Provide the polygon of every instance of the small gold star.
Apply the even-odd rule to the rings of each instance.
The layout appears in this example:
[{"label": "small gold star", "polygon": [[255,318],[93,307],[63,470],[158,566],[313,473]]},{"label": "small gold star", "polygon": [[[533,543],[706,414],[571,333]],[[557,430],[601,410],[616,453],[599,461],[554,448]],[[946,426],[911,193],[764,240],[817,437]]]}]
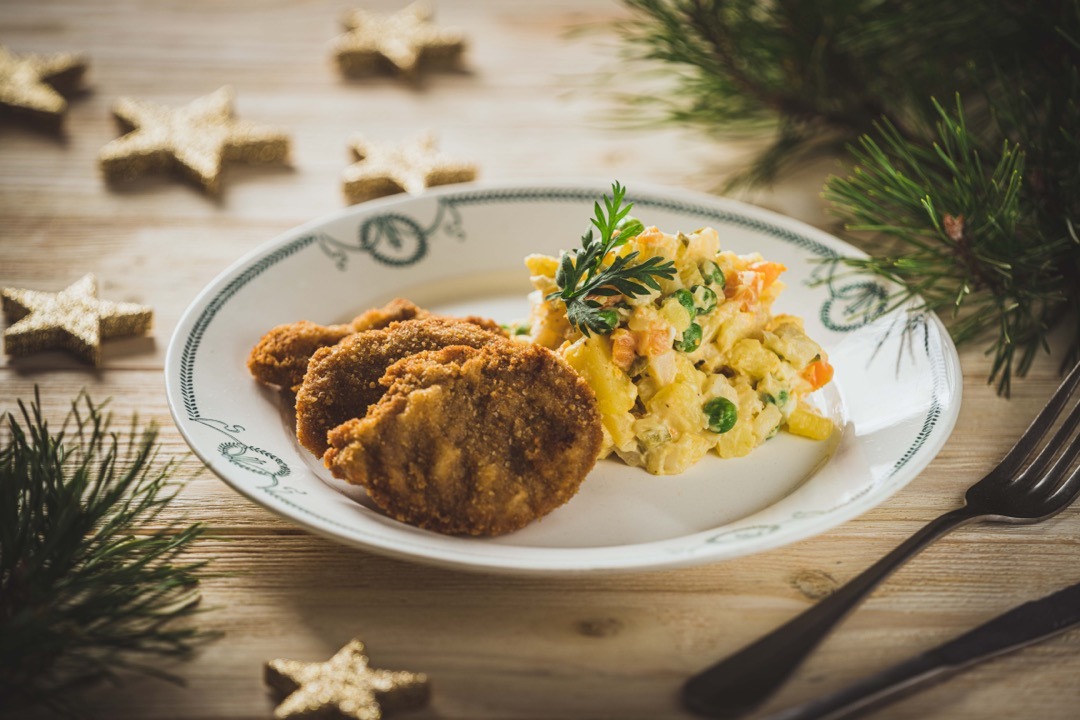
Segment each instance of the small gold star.
[{"label": "small gold star", "polygon": [[333,48],[340,70],[347,76],[369,75],[378,70],[395,70],[408,78],[416,78],[421,67],[444,69],[457,66],[466,45],[464,37],[458,30],[441,29],[429,23],[433,12],[417,2],[391,15],[383,15],[360,10],[351,11],[343,21],[347,32],[336,40]]},{"label": "small gold star", "polygon": [[48,56],[27,55],[19,57],[0,45],[0,108],[7,112],[23,115],[52,129],[59,128],[68,105],[63,96],[77,90],[87,66],[84,58],[74,54],[59,54]]},{"label": "small gold star", "polygon": [[310,663],[283,659],[270,660],[265,667],[265,681],[278,693],[286,696],[275,709],[274,717],[280,720],[290,720],[302,718],[346,718],[350,720],[379,720],[385,712],[417,708],[425,705],[431,695],[427,675],[401,671],[390,671],[370,668],[362,641],[353,640],[327,661]]},{"label": "small gold star", "polygon": [[66,349],[85,361],[99,366],[101,359],[101,340],[108,338],[146,333],[152,322],[152,309],[143,305],[97,300],[97,280],[93,274],[87,274],[75,283],[58,293],[49,293],[23,289],[5,288],[0,291],[4,313],[11,324],[4,332],[5,350],[8,355],[23,355],[51,349]]},{"label": "small gold star", "polygon": [[196,182],[209,194],[219,193],[223,160],[263,163],[285,162],[289,149],[289,137],[279,130],[234,119],[232,106],[234,92],[227,86],[176,109],[129,98],[120,99],[113,111],[128,133],[107,144],[100,152],[99,161],[107,181],[127,181],[152,170],[175,169]]},{"label": "small gold star", "polygon": [[382,145],[368,142],[361,135],[350,139],[349,145],[358,161],[346,168],[343,173],[343,187],[347,200],[351,203],[402,192],[418,193],[427,187],[475,180],[477,170],[474,164],[452,160],[436,150],[435,139],[430,135],[424,135],[399,145]]}]

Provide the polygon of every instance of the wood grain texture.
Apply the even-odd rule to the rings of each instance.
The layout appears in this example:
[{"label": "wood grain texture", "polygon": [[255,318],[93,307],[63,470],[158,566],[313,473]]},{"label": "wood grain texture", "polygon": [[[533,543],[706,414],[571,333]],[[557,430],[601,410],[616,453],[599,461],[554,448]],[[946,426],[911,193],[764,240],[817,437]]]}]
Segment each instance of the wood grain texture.
[{"label": "wood grain texture", "polygon": [[[483,180],[553,181],[587,177],[712,190],[746,153],[745,144],[716,144],[678,130],[612,130],[609,100],[597,91],[598,77],[619,66],[609,37],[570,32],[583,24],[604,24],[623,12],[617,3],[600,0],[443,2],[437,21],[463,28],[471,39],[467,72],[432,76],[417,89],[390,79],[345,82],[333,69],[327,54],[346,1],[53,0],[2,5],[0,39],[17,52],[84,51],[90,56],[89,91],[73,100],[62,139],[6,122],[0,133],[0,285],[59,290],[87,271],[98,273],[103,297],[155,306],[154,337],[107,343],[104,368],[88,369],[57,353],[5,361],[0,370],[0,412],[41,386],[48,411],[59,414],[80,387],[113,399],[113,411],[158,422],[167,454],[188,452],[166,408],[162,371],[166,343],[183,310],[205,284],[238,257],[299,222],[343,208],[338,176],[349,160],[344,139],[359,130],[378,140],[395,140],[431,128],[449,154],[478,162]],[[983,383],[989,364],[977,347],[963,351],[964,403],[952,440],[927,470],[893,499],[830,533],[757,556],[697,568],[596,578],[527,579],[466,574],[390,560],[314,537],[236,495],[188,454],[181,467],[192,479],[171,510],[210,523],[215,537],[194,551],[223,573],[205,584],[206,626],[228,635],[174,670],[189,682],[180,688],[141,678],[86,694],[85,704],[102,718],[240,719],[269,717],[273,705],[261,681],[261,663],[270,658],[325,659],[354,635],[364,638],[378,666],[424,671],[434,679],[434,702],[416,718],[683,718],[675,692],[688,675],[786,620],[878,558],[927,521],[956,504],[967,485],[992,466],[1042,405],[1057,381],[1055,364],[1042,359],[1007,402]],[[767,710],[801,701],[954,636],[1000,612],[1080,579],[1080,514],[1073,510],[1034,527],[971,526],[944,540],[895,576],[822,647]],[[237,88],[239,117],[287,128],[295,139],[290,169],[229,167],[220,201],[171,178],[154,178],[119,191],[106,188],[94,163],[99,148],[118,134],[108,108],[122,94],[177,105],[228,83]],[[1080,632],[1075,632],[993,662],[877,713],[880,718],[1073,718],[1080,703]],[[827,164],[797,172],[750,200],[826,227],[818,194]],[[398,2],[366,2],[365,7],[394,11]]]}]

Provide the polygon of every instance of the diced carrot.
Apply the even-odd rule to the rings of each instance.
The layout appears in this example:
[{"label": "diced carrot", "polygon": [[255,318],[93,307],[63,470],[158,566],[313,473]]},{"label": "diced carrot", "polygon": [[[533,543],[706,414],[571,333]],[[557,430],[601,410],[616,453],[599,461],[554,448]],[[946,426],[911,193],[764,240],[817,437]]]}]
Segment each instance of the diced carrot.
[{"label": "diced carrot", "polygon": [[741,308],[744,312],[749,311],[750,307],[756,304],[764,288],[762,275],[752,270],[728,273],[725,289],[725,298],[739,303]]},{"label": "diced carrot", "polygon": [[739,279],[739,272],[735,270],[729,270],[725,275],[725,284],[724,291],[726,298],[732,298],[738,291],[740,286]]},{"label": "diced carrot", "polygon": [[828,383],[832,379],[834,371],[833,367],[825,360],[819,360],[809,364],[802,372],[802,376],[811,386],[811,390],[816,390]]},{"label": "diced carrot", "polygon": [[612,349],[612,363],[623,370],[629,369],[636,357],[636,348],[637,342],[632,333],[625,329],[620,328],[611,333]]},{"label": "diced carrot", "polygon": [[636,241],[644,247],[649,247],[663,242],[665,238],[664,234],[655,226],[649,226],[643,230],[640,234],[636,236]]},{"label": "diced carrot", "polygon": [[759,274],[762,280],[762,289],[766,288],[776,281],[780,274],[787,270],[786,266],[778,262],[764,261],[760,261],[751,265],[750,269]]},{"label": "diced carrot", "polygon": [[655,357],[670,350],[675,336],[674,330],[667,322],[657,321],[650,324],[647,330],[634,332],[637,343],[637,353],[646,357]]},{"label": "diced carrot", "polygon": [[624,300],[624,296],[620,294],[618,295],[605,296],[595,295],[588,295],[586,300],[599,303],[598,308],[611,308]]}]

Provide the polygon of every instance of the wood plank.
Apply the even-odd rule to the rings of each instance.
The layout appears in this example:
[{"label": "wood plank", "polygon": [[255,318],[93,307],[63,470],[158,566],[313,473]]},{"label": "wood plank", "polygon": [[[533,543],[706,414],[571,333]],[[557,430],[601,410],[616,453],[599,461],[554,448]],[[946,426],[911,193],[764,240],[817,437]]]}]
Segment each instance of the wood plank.
[{"label": "wood plank", "polygon": [[[89,92],[73,100],[63,140],[6,123],[0,137],[0,285],[58,291],[87,271],[99,274],[104,298],[152,304],[157,312],[152,338],[108,342],[104,369],[85,368],[59,352],[5,361],[0,368],[0,413],[40,386],[46,412],[56,418],[82,387],[110,404],[121,422],[134,414],[159,424],[164,455],[182,457],[179,476],[191,478],[167,514],[206,522],[214,535],[191,552],[219,573],[205,582],[203,626],[228,633],[191,661],[171,667],[189,683],[178,688],[142,678],[88,693],[80,702],[103,718],[239,719],[268,717],[273,706],[261,681],[261,663],[276,656],[323,660],[354,635],[366,640],[375,665],[429,672],[436,688],[431,706],[410,718],[683,718],[676,692],[686,676],[785,621],[866,567],[928,521],[958,503],[966,487],[995,464],[1056,387],[1057,365],[1043,357],[1007,401],[984,383],[990,364],[978,346],[963,351],[964,403],[952,439],[931,466],[900,493],[864,515],[817,537],[745,559],[663,572],[552,578],[485,576],[397,561],[316,537],[239,496],[191,456],[165,405],[163,363],[168,338],[194,296],[231,262],[290,227],[344,207],[338,176],[349,160],[344,140],[357,130],[387,142],[433,128],[447,153],[479,162],[483,181],[555,182],[585,178],[714,190],[752,148],[747,142],[717,143],[678,128],[613,129],[613,90],[633,88],[637,78],[623,78],[609,35],[569,33],[582,24],[608,24],[626,11],[608,0],[464,0],[439,6],[439,23],[463,27],[472,39],[468,72],[437,76],[414,88],[390,79],[345,82],[331,67],[326,51],[346,2],[323,0],[300,3],[110,0],[8,3],[0,17],[0,36],[16,51],[84,50],[90,55]],[[901,571],[836,632],[767,709],[802,701],[945,640],[1011,607],[1079,580],[1080,511],[1071,509],[1043,525],[1010,527],[980,525],[958,530]],[[96,166],[97,151],[118,133],[108,109],[121,94],[178,105],[227,83],[236,87],[239,117],[289,129],[294,142],[291,168],[228,167],[224,196],[216,201],[171,178],[152,178],[120,191],[105,187]],[[1080,631],[977,668],[879,713],[881,718],[1072,718],[1080,701]],[[831,160],[787,174],[777,186],[742,197],[829,228],[818,194],[822,178],[837,168]],[[403,3],[382,0],[363,5],[392,11]]]}]

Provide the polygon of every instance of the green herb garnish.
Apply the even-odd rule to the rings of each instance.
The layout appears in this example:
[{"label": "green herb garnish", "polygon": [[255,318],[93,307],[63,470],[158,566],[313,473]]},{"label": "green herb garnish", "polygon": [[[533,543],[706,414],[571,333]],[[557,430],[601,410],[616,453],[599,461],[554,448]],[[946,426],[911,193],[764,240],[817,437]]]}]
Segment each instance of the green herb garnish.
[{"label": "green herb garnish", "polygon": [[610,251],[640,234],[645,229],[641,221],[629,215],[633,203],[623,204],[626,189],[616,181],[612,187],[612,197],[604,196],[604,207],[595,202],[592,224],[599,233],[599,240],[591,227],[582,238],[582,249],[562,253],[555,280],[560,289],[547,295],[548,300],[559,298],[565,302],[569,322],[587,336],[593,333],[608,334],[618,323],[617,313],[603,310],[604,304],[600,298],[622,295],[630,299],[660,288],[657,278],[672,279],[677,272],[673,261],[654,256],[640,263],[634,263],[640,253],[636,251],[616,258],[606,267],[604,262]]}]

